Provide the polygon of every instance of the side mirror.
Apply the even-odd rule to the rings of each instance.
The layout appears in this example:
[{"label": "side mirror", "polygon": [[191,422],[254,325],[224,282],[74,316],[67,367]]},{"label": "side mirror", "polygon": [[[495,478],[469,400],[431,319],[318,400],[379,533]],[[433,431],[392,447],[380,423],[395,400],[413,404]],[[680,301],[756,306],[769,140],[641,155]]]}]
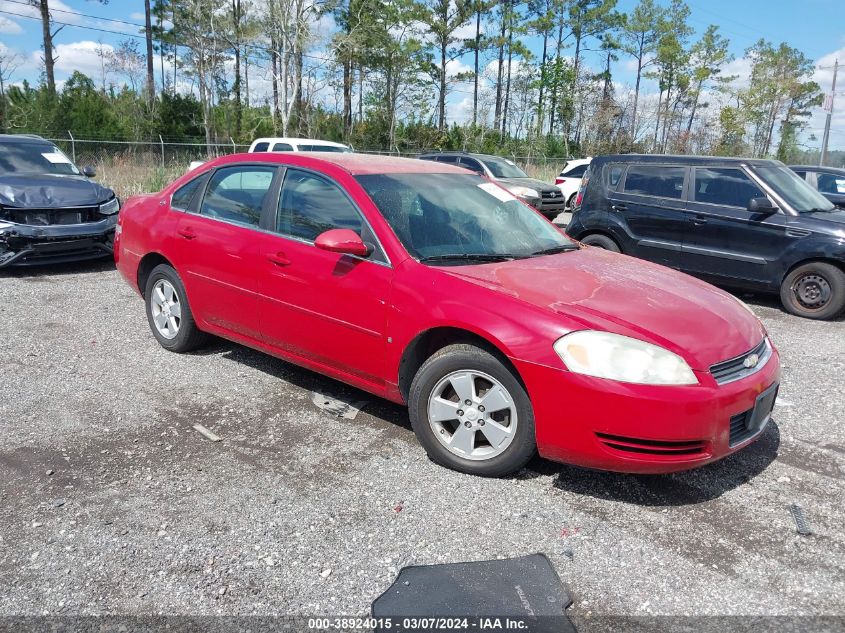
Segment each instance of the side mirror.
[{"label": "side mirror", "polygon": [[757,197],[749,200],[747,210],[752,213],[771,214],[778,212],[778,207],[771,202],[767,197]]},{"label": "side mirror", "polygon": [[350,229],[332,229],[318,235],[314,242],[316,247],[327,251],[361,257],[366,257],[371,253],[372,247],[365,244],[359,235]]},{"label": "side mirror", "polygon": [[83,175],[89,178],[94,178],[96,175],[96,169],[92,166],[88,166],[84,167],[82,171]]}]

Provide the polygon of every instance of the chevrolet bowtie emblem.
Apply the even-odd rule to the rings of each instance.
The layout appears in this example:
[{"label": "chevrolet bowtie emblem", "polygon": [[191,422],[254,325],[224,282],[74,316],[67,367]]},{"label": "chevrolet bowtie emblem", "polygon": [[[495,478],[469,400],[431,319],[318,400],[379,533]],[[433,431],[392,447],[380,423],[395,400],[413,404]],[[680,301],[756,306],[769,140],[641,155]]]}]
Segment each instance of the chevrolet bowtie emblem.
[{"label": "chevrolet bowtie emblem", "polygon": [[743,363],[744,367],[751,369],[757,366],[759,362],[759,355],[755,353],[750,355],[744,359]]}]

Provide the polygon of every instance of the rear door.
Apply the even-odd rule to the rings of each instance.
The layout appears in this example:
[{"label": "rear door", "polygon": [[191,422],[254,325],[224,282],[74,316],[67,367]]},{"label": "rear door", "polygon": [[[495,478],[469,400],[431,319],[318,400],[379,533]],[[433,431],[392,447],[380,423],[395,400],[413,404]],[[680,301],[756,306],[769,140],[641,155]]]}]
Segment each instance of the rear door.
[{"label": "rear door", "polygon": [[257,291],[258,238],[261,219],[277,174],[275,165],[233,165],[219,168],[210,175],[195,213],[184,213],[177,226],[177,235],[182,247],[178,251],[180,261],[174,262],[184,281],[192,309],[200,319],[231,332],[255,339],[259,338]]},{"label": "rear door", "polygon": [[767,196],[751,177],[740,167],[706,167],[698,166],[693,169],[687,214],[688,226],[683,250],[682,269],[692,273],[718,277],[723,280],[739,280],[766,281],[772,274],[771,264],[779,258],[789,244],[798,238],[787,235],[787,217],[782,213],[766,214],[752,213],[747,210],[749,199]]},{"label": "rear door", "polygon": [[620,187],[609,191],[611,224],[626,227],[627,237],[625,251],[629,254],[672,267],[678,267],[686,228],[684,192],[689,171],[687,166],[651,164],[629,164]]}]

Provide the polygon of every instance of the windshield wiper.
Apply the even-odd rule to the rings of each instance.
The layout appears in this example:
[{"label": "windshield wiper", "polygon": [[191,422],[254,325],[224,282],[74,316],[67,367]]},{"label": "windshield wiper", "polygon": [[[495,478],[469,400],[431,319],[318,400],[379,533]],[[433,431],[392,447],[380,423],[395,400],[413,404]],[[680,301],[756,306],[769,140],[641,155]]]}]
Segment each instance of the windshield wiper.
[{"label": "windshield wiper", "polygon": [[837,208],[835,206],[831,208],[825,208],[825,209],[818,207],[811,208],[803,211],[801,212],[803,213],[828,212],[833,211]]},{"label": "windshield wiper", "polygon": [[514,259],[522,256],[507,254],[492,254],[470,253],[457,253],[453,254],[441,254],[421,257],[419,261],[424,263],[446,261],[466,261],[495,262],[506,261]]},{"label": "windshield wiper", "polygon": [[579,250],[580,247],[574,244],[570,244],[568,245],[561,245],[539,250],[531,253],[531,256],[547,255],[561,253],[570,251]]}]

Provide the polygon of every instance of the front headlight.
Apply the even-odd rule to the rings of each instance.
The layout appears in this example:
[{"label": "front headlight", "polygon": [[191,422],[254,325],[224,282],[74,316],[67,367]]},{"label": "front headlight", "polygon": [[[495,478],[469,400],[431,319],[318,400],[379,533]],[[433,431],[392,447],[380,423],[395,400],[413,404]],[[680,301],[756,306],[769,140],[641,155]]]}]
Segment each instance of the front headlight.
[{"label": "front headlight", "polygon": [[534,189],[528,187],[520,186],[510,187],[509,189],[512,194],[519,197],[528,198],[539,198],[540,196],[539,192]]},{"label": "front headlight", "polygon": [[112,215],[118,212],[120,208],[119,200],[115,197],[107,202],[100,205],[99,210],[100,214],[105,215]]},{"label": "front headlight", "polygon": [[584,330],[571,333],[559,339],[554,345],[555,350],[571,372],[623,382],[654,385],[687,385],[698,384],[698,380],[687,363],[679,356],[661,347],[629,337],[601,331]]}]

